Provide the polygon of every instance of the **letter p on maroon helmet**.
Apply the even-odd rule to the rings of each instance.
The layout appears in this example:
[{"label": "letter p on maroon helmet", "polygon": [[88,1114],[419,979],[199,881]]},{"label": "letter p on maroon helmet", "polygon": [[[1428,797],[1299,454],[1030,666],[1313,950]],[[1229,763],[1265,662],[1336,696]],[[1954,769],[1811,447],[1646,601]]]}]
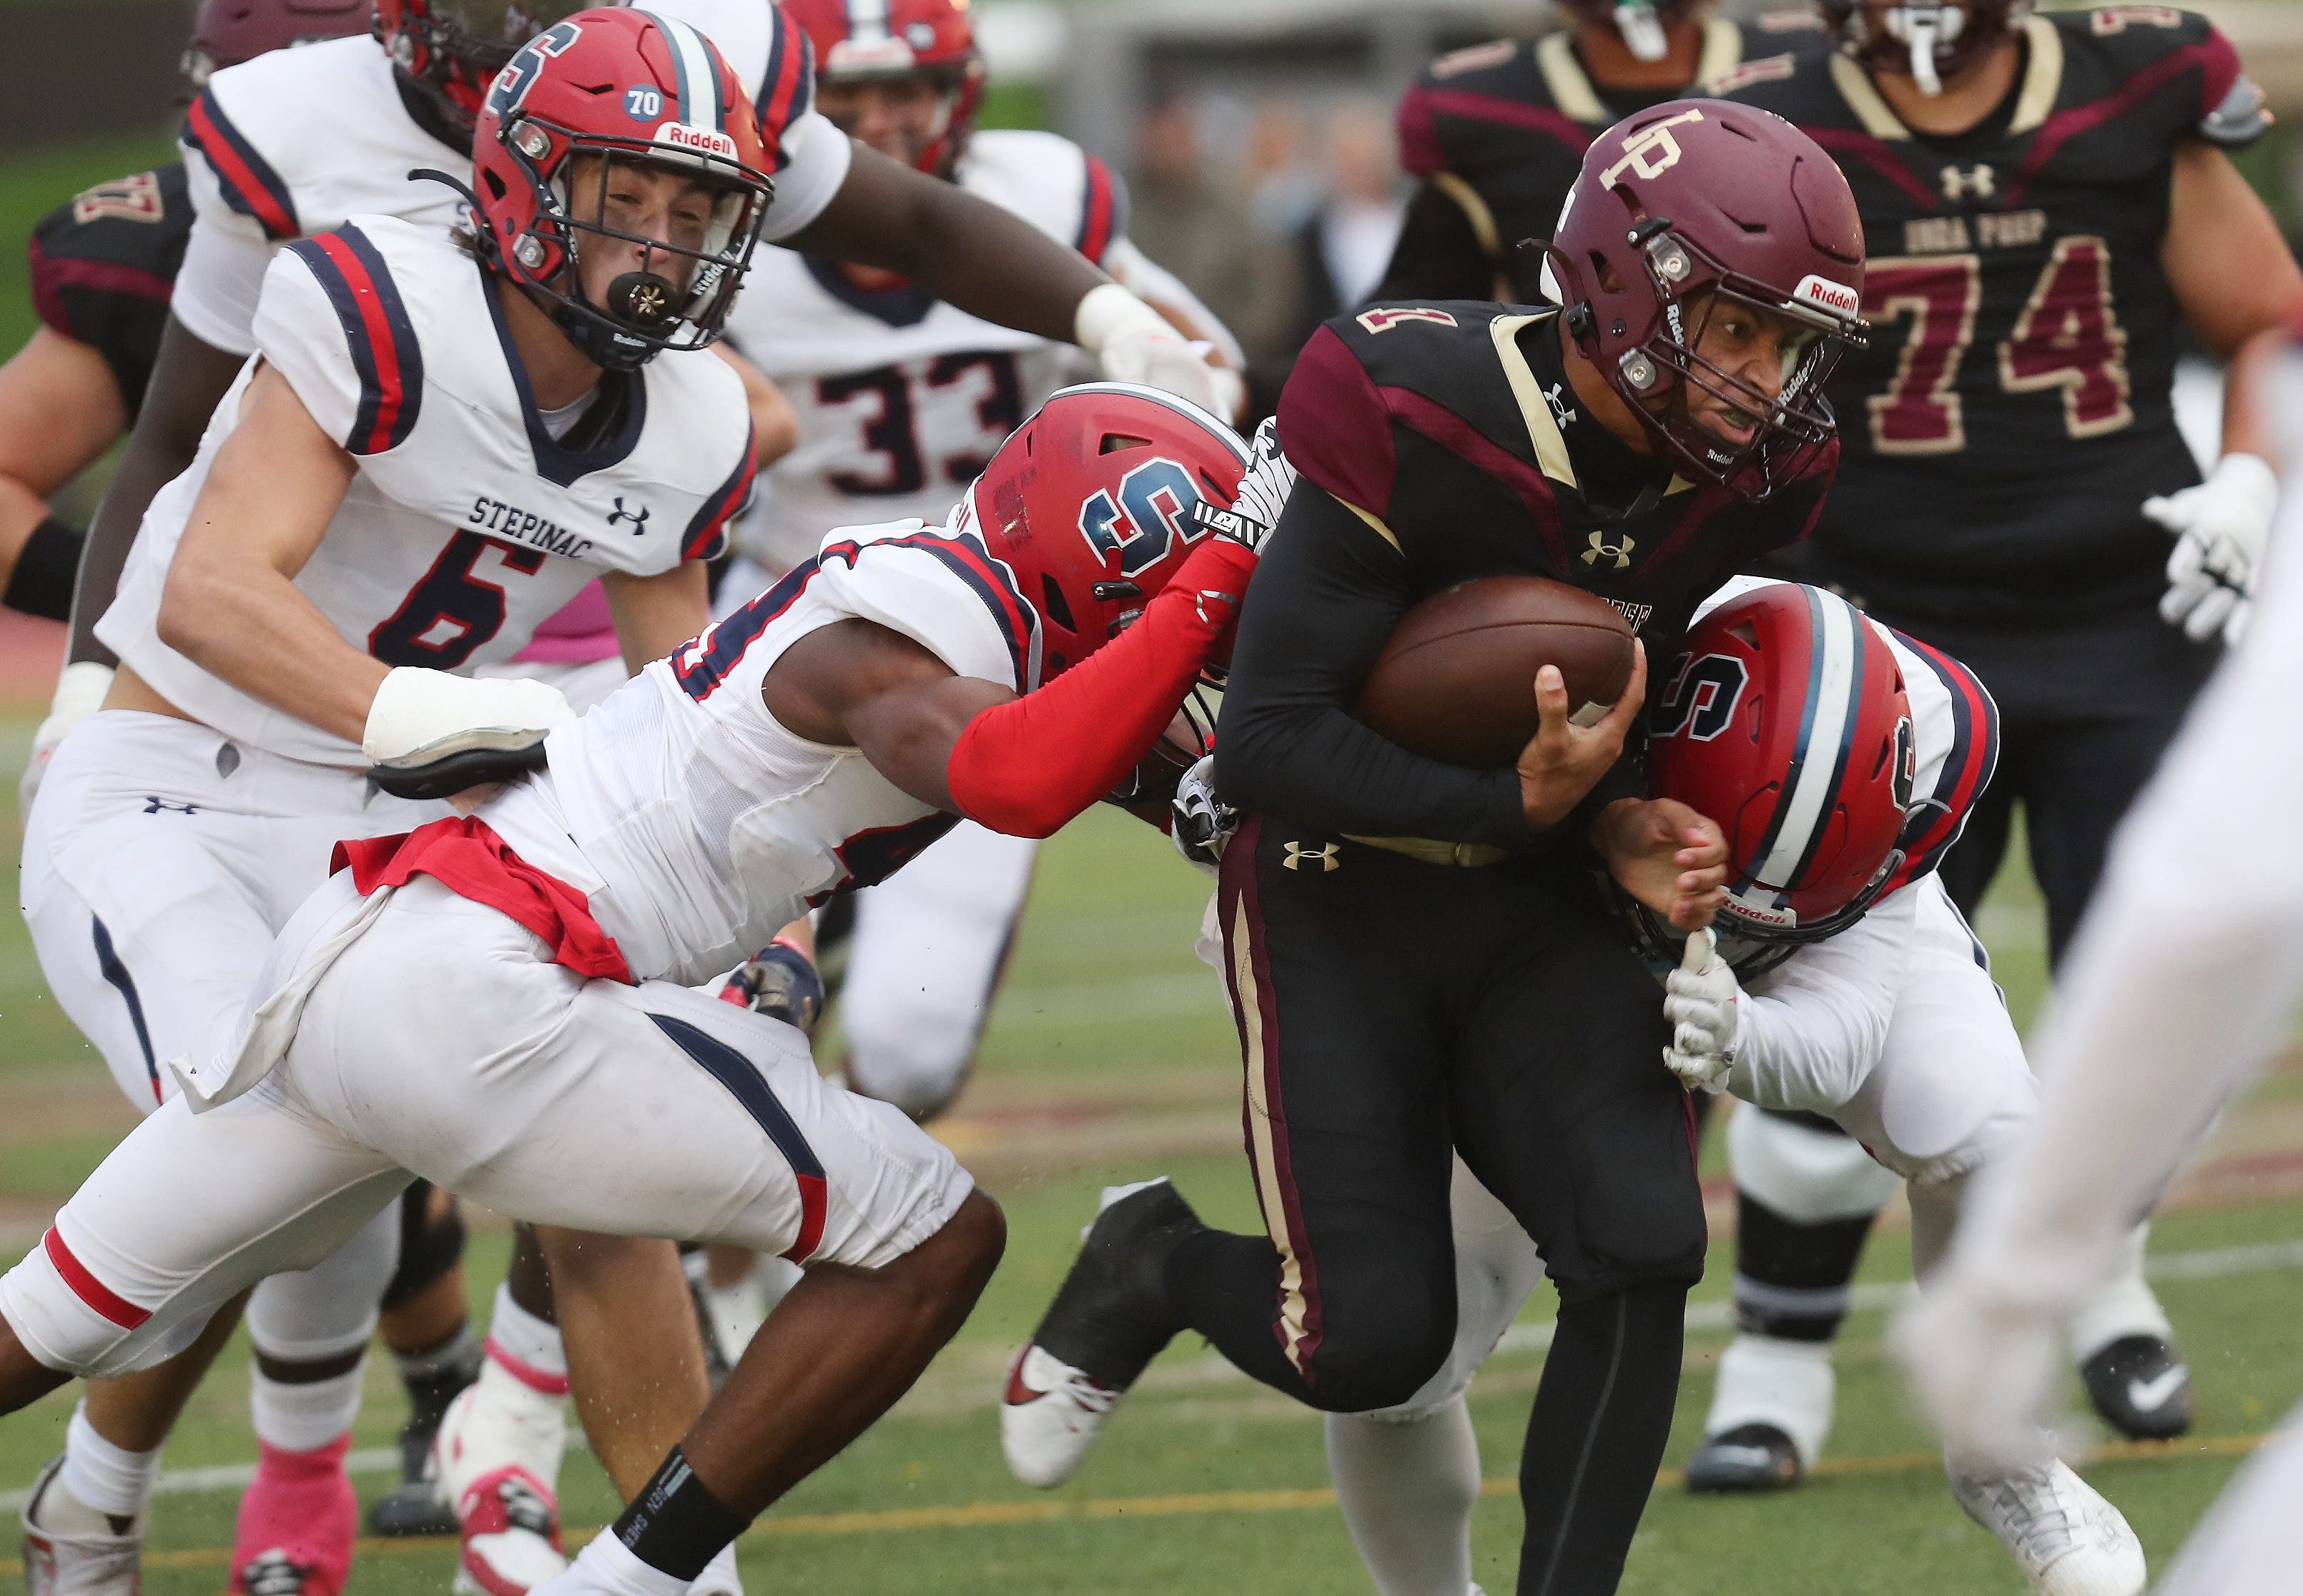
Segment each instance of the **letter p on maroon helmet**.
[{"label": "letter p on maroon helmet", "polygon": [[[1769,113],[1716,100],[1683,99],[1662,104],[1622,121],[1592,142],[1547,250],[1544,289],[1565,309],[1566,332],[1633,411],[1661,452],[1682,475],[1756,501],[1818,468],[1835,443],[1836,426],[1821,389],[1844,348],[1862,343],[1867,329],[1860,313],[1864,249],[1861,221],[1847,182],[1830,157],[1804,133]],[[1700,355],[1708,325],[1732,305],[1754,308],[1791,327],[1778,392],[1771,393]],[[1726,438],[1700,422],[1690,403],[1696,398],[1749,418],[1748,437]]]}]

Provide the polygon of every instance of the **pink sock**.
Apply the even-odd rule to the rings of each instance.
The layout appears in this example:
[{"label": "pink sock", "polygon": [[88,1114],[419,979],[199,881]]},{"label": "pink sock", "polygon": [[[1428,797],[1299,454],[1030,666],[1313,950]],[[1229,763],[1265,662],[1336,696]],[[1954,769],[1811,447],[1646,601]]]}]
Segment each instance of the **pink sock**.
[{"label": "pink sock", "polygon": [[260,1441],[257,1474],[240,1499],[236,1527],[232,1592],[246,1592],[248,1568],[268,1553],[283,1553],[288,1561],[311,1572],[306,1596],[337,1596],[348,1575],[357,1532],[358,1508],[356,1495],[344,1466],[351,1439],[347,1433],[317,1448],[294,1452]]}]

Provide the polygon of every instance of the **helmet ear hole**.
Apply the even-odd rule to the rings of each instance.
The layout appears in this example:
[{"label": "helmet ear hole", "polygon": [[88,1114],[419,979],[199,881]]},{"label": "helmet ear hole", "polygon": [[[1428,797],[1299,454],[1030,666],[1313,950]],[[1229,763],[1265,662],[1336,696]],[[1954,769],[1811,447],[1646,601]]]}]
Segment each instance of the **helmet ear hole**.
[{"label": "helmet ear hole", "polygon": [[1061,589],[1051,575],[1042,573],[1042,612],[1050,621],[1067,632],[1075,632],[1078,629]]}]

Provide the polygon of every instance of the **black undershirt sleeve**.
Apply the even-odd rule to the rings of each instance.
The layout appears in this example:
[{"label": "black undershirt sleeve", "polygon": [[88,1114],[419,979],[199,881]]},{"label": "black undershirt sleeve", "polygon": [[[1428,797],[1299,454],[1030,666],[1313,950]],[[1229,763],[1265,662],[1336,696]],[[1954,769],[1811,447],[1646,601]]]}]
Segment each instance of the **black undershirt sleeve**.
[{"label": "black undershirt sleeve", "polygon": [[1413,595],[1400,552],[1326,492],[1304,479],[1297,484],[1268,544],[1244,604],[1217,737],[1217,782],[1226,802],[1310,829],[1343,834],[1414,837],[1525,849],[1541,840],[1525,821],[1514,770],[1472,771],[1413,755],[1366,727],[1350,714],[1359,686]]},{"label": "black undershirt sleeve", "polygon": [[1501,270],[1489,254],[1460,204],[1437,184],[1427,182],[1419,186],[1409,205],[1395,251],[1373,298],[1381,300],[1406,299],[1493,300]]}]

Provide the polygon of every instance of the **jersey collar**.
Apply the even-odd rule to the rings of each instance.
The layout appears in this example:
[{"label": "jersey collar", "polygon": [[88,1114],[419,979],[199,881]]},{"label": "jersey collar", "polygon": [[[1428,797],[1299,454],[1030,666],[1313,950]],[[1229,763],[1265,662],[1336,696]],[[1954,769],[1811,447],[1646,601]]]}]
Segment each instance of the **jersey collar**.
[{"label": "jersey collar", "polygon": [[[2060,33],[2047,17],[2033,14],[2021,19],[2021,36],[2027,44],[2027,57],[2007,134],[2020,137],[2037,130],[2052,112],[2061,89],[2065,58]],[[1866,132],[1885,141],[1909,141],[1915,136],[1895,114],[1865,72],[1852,57],[1835,52],[1828,60],[1835,86]]]},{"label": "jersey collar", "polygon": [[[1573,46],[1573,30],[1560,30],[1543,38],[1535,47],[1535,62],[1556,107],[1573,120],[1595,128],[1605,128],[1619,119],[1582,65]],[[1707,17],[1701,21],[1702,37],[1694,78],[1683,92],[1695,92],[1742,63],[1743,36],[1738,24],[1720,17]]]},{"label": "jersey collar", "polygon": [[[507,323],[493,274],[476,265],[481,294],[485,300],[513,385],[538,475],[561,487],[570,487],[582,477],[619,466],[632,453],[645,426],[648,388],[644,369],[622,375],[625,393],[621,426],[615,435],[588,447],[572,447],[552,435],[536,404],[527,374]],[[599,402],[610,402],[614,396],[603,392]],[[603,373],[602,383],[607,383],[618,374]]]}]

